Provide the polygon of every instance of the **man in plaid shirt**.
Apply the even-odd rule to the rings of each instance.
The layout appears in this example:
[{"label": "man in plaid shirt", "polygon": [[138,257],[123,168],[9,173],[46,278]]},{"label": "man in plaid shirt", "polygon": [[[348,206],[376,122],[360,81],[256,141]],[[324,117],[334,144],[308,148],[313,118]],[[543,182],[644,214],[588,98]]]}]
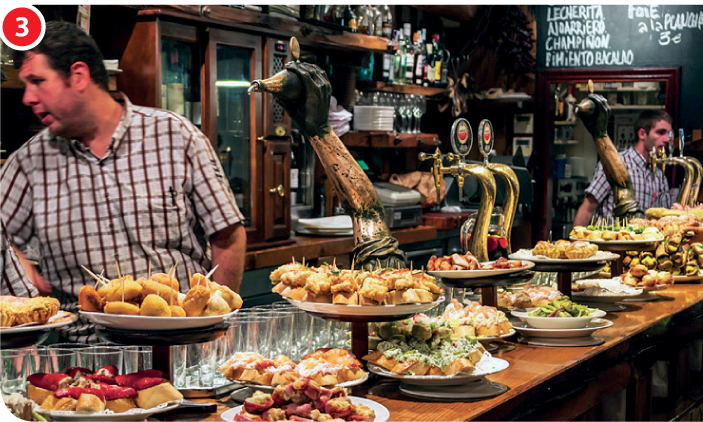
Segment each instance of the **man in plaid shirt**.
[{"label": "man in plaid shirt", "polygon": [[[35,283],[43,277],[51,283],[52,293],[70,310],[74,308],[80,286],[95,282],[80,266],[85,266],[97,274],[104,270],[107,278],[117,278],[116,261],[122,274],[145,278],[150,267],[153,272],[166,272],[178,262],[176,276],[184,292],[189,286],[187,271],[204,273],[219,264],[212,280],[238,291],[242,277],[246,238],[242,217],[212,144],[192,123],[180,115],[164,110],[135,106],[121,92],[113,97],[109,92],[103,58],[92,38],[72,23],[48,21],[44,40],[32,50],[16,53],[15,64],[19,69],[19,77],[25,86],[23,101],[47,127],[10,156],[0,175],[0,213],[14,244],[21,247],[34,235],[39,238],[41,276],[35,270],[30,276]],[[79,326],[65,336],[74,341],[90,333]]]},{"label": "man in plaid shirt", "polygon": [[[649,163],[649,153],[653,147],[658,150],[664,147],[670,140],[669,134],[672,128],[672,119],[667,113],[661,110],[647,110],[640,115],[637,122],[637,128],[638,142],[630,148],[620,154],[631,178],[635,197],[644,212],[658,201],[661,207],[671,207],[672,201],[668,193],[669,189],[668,182],[661,170],[657,169],[653,180]],[[597,217],[613,217],[614,201],[611,188],[604,173],[602,163],[598,162],[592,181],[586,191],[586,196],[575,217],[574,226],[583,226],[588,225],[595,211]]]}]

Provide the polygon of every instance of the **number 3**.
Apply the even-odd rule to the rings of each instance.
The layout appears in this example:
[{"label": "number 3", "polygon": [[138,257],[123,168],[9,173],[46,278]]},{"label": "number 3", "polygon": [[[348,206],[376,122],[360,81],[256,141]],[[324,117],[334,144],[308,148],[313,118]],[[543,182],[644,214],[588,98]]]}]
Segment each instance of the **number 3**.
[{"label": "number 3", "polygon": [[27,18],[23,17],[19,17],[15,19],[22,23],[18,24],[18,29],[23,29],[23,32],[17,32],[15,35],[19,37],[23,37],[28,35],[29,32],[27,26],[28,21]]}]

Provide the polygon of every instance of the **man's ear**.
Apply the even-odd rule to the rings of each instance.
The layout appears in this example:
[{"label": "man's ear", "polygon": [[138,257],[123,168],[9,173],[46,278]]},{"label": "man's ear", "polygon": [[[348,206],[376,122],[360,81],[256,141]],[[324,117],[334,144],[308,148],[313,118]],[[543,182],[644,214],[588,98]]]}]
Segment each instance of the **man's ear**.
[{"label": "man's ear", "polygon": [[69,80],[72,87],[76,88],[80,91],[84,91],[90,84],[92,82],[90,74],[90,70],[86,63],[80,61],[73,63],[70,68]]},{"label": "man's ear", "polygon": [[638,131],[638,139],[641,140],[645,139],[647,135],[647,133],[644,128],[640,128]]}]

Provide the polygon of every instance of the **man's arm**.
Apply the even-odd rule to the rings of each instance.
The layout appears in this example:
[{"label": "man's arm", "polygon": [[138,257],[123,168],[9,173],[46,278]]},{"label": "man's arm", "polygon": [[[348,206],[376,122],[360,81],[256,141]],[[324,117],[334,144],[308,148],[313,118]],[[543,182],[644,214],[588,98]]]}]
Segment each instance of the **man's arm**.
[{"label": "man's arm", "polygon": [[26,258],[22,252],[13,246],[11,246],[14,250],[21,263],[25,270],[32,284],[36,287],[40,294],[45,295],[50,295],[52,291],[52,287],[50,283],[40,275],[35,266],[30,262]]},{"label": "man's arm", "polygon": [[212,249],[212,267],[219,265],[218,269],[212,274],[212,280],[220,284],[228,287],[238,293],[240,288],[243,274],[246,246],[246,231],[244,227],[240,222],[213,234],[209,239]]},{"label": "man's arm", "polygon": [[573,225],[576,226],[586,226],[589,222],[599,203],[593,195],[587,194],[583,202],[579,208],[575,217]]}]

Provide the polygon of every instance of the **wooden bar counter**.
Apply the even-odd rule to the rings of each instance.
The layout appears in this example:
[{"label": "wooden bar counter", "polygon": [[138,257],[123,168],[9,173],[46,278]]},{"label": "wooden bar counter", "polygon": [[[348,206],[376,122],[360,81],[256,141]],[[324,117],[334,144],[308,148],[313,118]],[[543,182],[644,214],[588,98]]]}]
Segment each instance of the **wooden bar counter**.
[{"label": "wooden bar counter", "polygon": [[[593,347],[536,347],[510,341],[503,343],[494,355],[508,361],[510,366],[506,371],[486,377],[492,381],[509,386],[508,392],[493,398],[470,401],[423,401],[405,396],[399,391],[397,382],[373,377],[363,385],[352,389],[352,395],[369,398],[382,404],[390,410],[390,421],[454,421],[477,420],[571,420],[585,414],[600,402],[604,395],[627,388],[627,420],[647,420],[651,418],[651,368],[655,361],[674,354],[681,349],[681,345],[703,337],[703,284],[680,284],[656,293],[662,297],[657,301],[628,303],[625,311],[606,314],[606,318],[614,322],[612,327],[596,332],[596,336],[604,338],[606,343]],[[197,420],[212,421],[221,420],[219,414],[240,404],[227,397],[217,400],[219,412],[206,415],[174,415],[167,420]]]}]

